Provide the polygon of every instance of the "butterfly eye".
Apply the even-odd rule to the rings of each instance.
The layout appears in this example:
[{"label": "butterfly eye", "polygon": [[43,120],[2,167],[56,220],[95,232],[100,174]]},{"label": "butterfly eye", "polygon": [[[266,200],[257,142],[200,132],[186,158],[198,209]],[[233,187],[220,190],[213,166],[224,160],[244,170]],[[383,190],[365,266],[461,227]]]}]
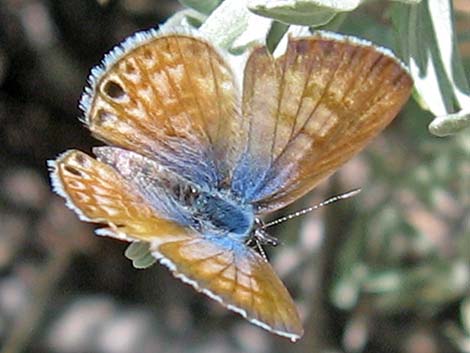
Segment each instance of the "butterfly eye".
[{"label": "butterfly eye", "polygon": [[179,184],[174,184],[171,188],[171,192],[177,200],[181,198],[181,188]]},{"label": "butterfly eye", "polygon": [[126,93],[121,85],[115,81],[109,80],[104,84],[103,88],[103,92],[108,96],[113,99],[119,99],[124,97]]},{"label": "butterfly eye", "polygon": [[176,185],[172,190],[175,196],[184,204],[188,206],[191,206],[195,201],[195,200],[199,195],[199,193],[197,189],[191,186]]}]

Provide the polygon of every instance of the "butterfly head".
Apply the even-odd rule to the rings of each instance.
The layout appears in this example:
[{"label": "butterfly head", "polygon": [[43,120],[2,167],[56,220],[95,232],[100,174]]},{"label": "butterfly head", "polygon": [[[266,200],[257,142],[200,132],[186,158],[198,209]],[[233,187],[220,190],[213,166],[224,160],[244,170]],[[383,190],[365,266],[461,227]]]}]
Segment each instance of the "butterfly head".
[{"label": "butterfly head", "polygon": [[265,229],[266,228],[264,223],[260,218],[256,218],[255,221],[255,225],[253,230],[251,239],[253,239],[257,244],[262,245],[269,245],[276,246],[280,244],[279,240],[275,237],[269,234]]}]

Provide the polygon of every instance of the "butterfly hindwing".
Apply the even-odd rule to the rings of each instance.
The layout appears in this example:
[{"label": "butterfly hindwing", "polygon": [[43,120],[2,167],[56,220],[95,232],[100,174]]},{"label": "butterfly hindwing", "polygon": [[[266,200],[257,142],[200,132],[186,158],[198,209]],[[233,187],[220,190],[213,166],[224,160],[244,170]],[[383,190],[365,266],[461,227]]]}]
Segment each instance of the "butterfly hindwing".
[{"label": "butterfly hindwing", "polygon": [[152,208],[138,191],[134,188],[112,167],[93,158],[82,152],[75,150],[69,150],[55,160],[49,163],[52,181],[55,191],[65,198],[69,207],[77,213],[83,220],[108,226],[97,230],[98,234],[109,235],[129,241],[142,240],[147,240],[154,237],[186,233],[186,229],[174,222],[165,219]]},{"label": "butterfly hindwing", "polygon": [[[271,267],[263,258],[245,245],[222,235],[212,236],[198,233],[194,230],[164,218],[149,202],[148,195],[143,195],[137,186],[125,177],[130,170],[137,179],[150,161],[135,159],[136,166],[132,164],[127,151],[110,147],[95,148],[101,159],[109,163],[105,163],[76,150],[66,152],[55,161],[50,163],[51,174],[55,190],[68,200],[68,205],[86,221],[103,224],[108,227],[98,229],[96,233],[128,241],[145,241],[151,244],[152,254],[171,270],[177,277],[256,324],[277,334],[296,340],[302,335],[302,327],[294,304],[288,292]],[[165,182],[165,173],[153,165],[152,174],[159,184]],[[112,165],[119,165],[119,173]]]},{"label": "butterfly hindwing", "polygon": [[267,262],[250,248],[215,236],[210,237],[206,235],[159,244],[152,253],[179,278],[214,299],[220,302],[229,309],[238,313],[253,323],[275,333],[289,338],[294,341],[302,336],[303,330],[295,305],[287,290]]}]

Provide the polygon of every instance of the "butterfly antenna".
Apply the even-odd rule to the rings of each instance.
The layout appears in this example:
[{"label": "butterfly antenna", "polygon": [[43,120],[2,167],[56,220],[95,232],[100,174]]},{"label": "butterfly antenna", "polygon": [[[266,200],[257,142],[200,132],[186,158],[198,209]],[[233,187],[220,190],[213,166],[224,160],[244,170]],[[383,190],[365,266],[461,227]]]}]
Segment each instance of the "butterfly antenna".
[{"label": "butterfly antenna", "polygon": [[320,203],[304,209],[300,210],[264,224],[261,228],[264,229],[284,222],[303,215],[313,211],[320,208],[336,202],[342,200],[352,197],[358,194],[362,190],[359,188],[337,195],[336,195],[325,200]]}]

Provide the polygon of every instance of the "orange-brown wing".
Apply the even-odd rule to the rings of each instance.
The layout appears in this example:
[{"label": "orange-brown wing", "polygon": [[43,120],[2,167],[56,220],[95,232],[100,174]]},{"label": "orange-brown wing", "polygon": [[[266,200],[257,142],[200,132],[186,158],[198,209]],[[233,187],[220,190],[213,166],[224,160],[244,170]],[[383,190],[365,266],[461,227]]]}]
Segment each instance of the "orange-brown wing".
[{"label": "orange-brown wing", "polygon": [[240,115],[236,112],[239,99],[231,70],[220,54],[208,42],[186,35],[162,35],[155,31],[139,32],[106,55],[102,65],[92,70],[90,78],[90,88],[86,89],[81,101],[81,106],[85,113],[83,120],[95,136],[108,143],[129,149],[157,160],[182,176],[201,185],[215,186],[219,181],[227,177],[227,163],[233,156],[231,139],[237,137]]},{"label": "orange-brown wing", "polygon": [[275,60],[264,48],[257,48],[250,56],[245,71],[243,98],[243,115],[246,119],[245,132],[245,153],[234,174],[233,187],[242,196],[255,204],[258,212],[265,212],[285,206],[309,191],[320,181],[334,172],[341,165],[357,153],[392,120],[409,97],[412,86],[412,80],[404,68],[391,54],[361,41],[321,34],[315,36],[290,40],[285,54]]},{"label": "orange-brown wing", "polygon": [[[302,327],[294,304],[289,294],[268,263],[244,244],[219,235],[215,237],[199,234],[174,222],[162,218],[133,187],[114,168],[79,151],[73,150],[65,153],[56,160],[49,162],[52,181],[55,191],[65,198],[69,207],[73,209],[83,220],[107,225],[107,228],[99,228],[96,233],[128,241],[150,241],[153,255],[173,271],[176,276],[249,320],[253,323],[277,334],[296,340],[302,335]],[[107,152],[109,158],[120,151],[110,151],[104,150],[99,152],[104,156]]]},{"label": "orange-brown wing", "polygon": [[111,167],[77,150],[72,150],[64,153],[57,160],[49,162],[53,187],[56,192],[67,200],[67,205],[78,214],[83,221],[105,224],[107,228],[97,229],[98,234],[111,236],[130,241],[141,240],[147,240],[151,238],[169,236],[178,239],[177,235],[185,234],[187,230],[174,222],[162,218],[151,206],[147,204],[144,198],[140,195]]},{"label": "orange-brown wing", "polygon": [[301,337],[303,333],[302,325],[294,303],[288,292],[267,261],[244,244],[236,243],[227,238],[202,236],[195,236],[191,238],[166,242],[157,241],[153,247],[153,255],[173,272],[175,276],[222,304],[229,309],[238,313],[251,322],[267,330],[295,341]]}]

